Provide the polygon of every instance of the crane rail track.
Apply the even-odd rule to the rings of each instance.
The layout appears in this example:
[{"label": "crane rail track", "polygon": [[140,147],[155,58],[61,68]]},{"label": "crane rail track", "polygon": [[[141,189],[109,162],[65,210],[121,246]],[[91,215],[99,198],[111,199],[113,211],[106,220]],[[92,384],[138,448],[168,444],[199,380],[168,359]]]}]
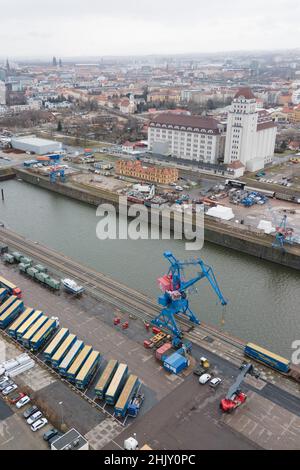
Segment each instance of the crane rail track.
[{"label": "crane rail track", "polygon": [[[0,228],[0,241],[43,263],[56,271],[72,277],[84,285],[86,291],[98,300],[105,300],[116,307],[116,308],[134,315],[144,321],[150,321],[160,312],[160,308],[154,300],[149,298],[145,295],[126,286],[111,278],[88,267],[82,265],[78,262],[54,250],[20,236],[9,230]],[[203,323],[200,325],[193,325],[188,321],[177,316],[177,321],[180,325],[187,339],[202,346],[206,344],[205,337],[209,336],[214,340],[220,340],[240,350],[244,348],[245,343],[237,338],[233,338],[211,326]]]}]

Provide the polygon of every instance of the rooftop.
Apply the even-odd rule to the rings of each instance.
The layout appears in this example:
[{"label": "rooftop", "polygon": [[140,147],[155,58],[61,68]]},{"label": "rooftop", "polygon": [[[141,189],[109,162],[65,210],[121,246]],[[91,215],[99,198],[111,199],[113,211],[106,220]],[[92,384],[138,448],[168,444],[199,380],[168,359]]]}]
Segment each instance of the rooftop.
[{"label": "rooftop", "polygon": [[249,99],[255,99],[255,97],[252,91],[249,87],[243,87],[241,88],[240,88],[234,97],[234,99],[236,99],[240,97],[243,97],[248,100]]},{"label": "rooftop", "polygon": [[201,129],[205,129],[210,130],[219,131],[219,125],[218,121],[211,117],[191,116],[184,115],[178,114],[173,114],[170,113],[166,114],[160,114],[156,116],[151,119],[151,123],[163,125],[181,126]]},{"label": "rooftop", "polygon": [[57,450],[78,450],[87,444],[88,442],[79,432],[74,429],[72,429],[66,433],[55,441],[52,445]]}]

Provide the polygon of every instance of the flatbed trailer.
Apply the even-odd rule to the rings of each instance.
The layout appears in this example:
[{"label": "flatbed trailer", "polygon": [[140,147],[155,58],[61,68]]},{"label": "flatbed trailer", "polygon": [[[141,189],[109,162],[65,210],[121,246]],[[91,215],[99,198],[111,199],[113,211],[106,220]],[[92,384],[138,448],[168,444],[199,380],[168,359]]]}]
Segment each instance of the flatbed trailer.
[{"label": "flatbed trailer", "polygon": [[38,310],[32,313],[25,322],[22,323],[21,326],[18,327],[16,331],[16,339],[19,341],[21,341],[23,336],[31,327],[43,314],[43,312]]},{"label": "flatbed trailer", "polygon": [[130,401],[137,390],[138,387],[140,382],[139,381],[138,377],[135,375],[131,374],[128,378],[122,391],[116,403],[114,410],[116,416],[119,417],[125,417]]},{"label": "flatbed trailer", "polygon": [[22,337],[21,342],[25,347],[30,348],[30,341],[42,326],[47,322],[48,318],[46,315],[41,315],[27,331]]},{"label": "flatbed trailer", "polygon": [[0,287],[4,288],[8,290],[9,294],[17,296],[18,300],[22,298],[22,293],[21,289],[6,279],[4,277],[0,276]]},{"label": "flatbed trailer", "polygon": [[84,342],[81,340],[76,340],[75,342],[59,366],[58,371],[62,376],[66,376],[67,370],[69,369],[84,346]]},{"label": "flatbed trailer", "polygon": [[96,385],[95,389],[95,393],[97,397],[98,398],[103,399],[111,381],[117,369],[118,365],[118,361],[113,359],[111,359],[106,366],[101,375],[99,380]]},{"label": "flatbed trailer", "polygon": [[108,404],[113,405],[115,404],[120,394],[128,375],[128,368],[127,364],[121,363],[118,367],[109,386],[105,395],[105,400]]},{"label": "flatbed trailer", "polygon": [[61,362],[64,358],[76,340],[77,336],[73,334],[69,334],[63,342],[55,353],[51,358],[50,360],[51,364],[54,368],[58,368]]},{"label": "flatbed trailer", "polygon": [[21,325],[25,323],[26,320],[33,314],[34,310],[33,308],[29,307],[27,307],[21,315],[10,325],[8,329],[8,333],[11,337],[16,338],[16,333],[18,329]]},{"label": "flatbed trailer", "polygon": [[85,362],[86,361],[93,350],[92,346],[88,345],[85,345],[78,355],[75,360],[67,371],[66,375],[67,379],[73,382],[75,382],[76,377],[79,372],[79,371],[83,366]]},{"label": "flatbed trailer", "polygon": [[99,352],[94,350],[93,350],[84,364],[81,368],[75,379],[75,383],[76,387],[82,390],[86,388],[87,387],[95,372],[99,364],[101,357]]},{"label": "flatbed trailer", "polygon": [[45,360],[48,361],[50,360],[64,340],[65,340],[69,333],[69,329],[65,328],[61,328],[48,345],[44,351],[43,354]]},{"label": "flatbed trailer", "polygon": [[39,330],[30,340],[30,347],[34,352],[40,349],[46,342],[55,332],[59,325],[58,319],[54,318],[50,318]]},{"label": "flatbed trailer", "polygon": [[6,309],[4,313],[1,314],[0,319],[0,328],[3,329],[5,328],[16,319],[17,316],[24,311],[24,304],[22,300],[17,300],[7,309]]},{"label": "flatbed trailer", "polygon": [[18,300],[17,296],[11,295],[1,304],[0,309],[0,315],[2,315],[7,309],[11,307],[12,304]]}]

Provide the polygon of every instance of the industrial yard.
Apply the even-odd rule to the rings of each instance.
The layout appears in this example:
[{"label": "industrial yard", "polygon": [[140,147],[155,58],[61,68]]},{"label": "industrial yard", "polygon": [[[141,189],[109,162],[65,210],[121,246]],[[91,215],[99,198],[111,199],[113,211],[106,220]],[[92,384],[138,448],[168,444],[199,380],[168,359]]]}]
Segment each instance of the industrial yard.
[{"label": "industrial yard", "polygon": [[[299,439],[300,406],[298,398],[298,385],[265,367],[255,363],[261,377],[246,379],[243,389],[248,392],[248,402],[228,417],[221,412],[218,403],[238,373],[238,368],[243,361],[243,343],[203,324],[193,328],[180,322],[186,338],[193,343],[190,367],[176,375],[166,371],[145,344],[153,338],[152,328],[144,327],[155,308],[151,301],[136,293],[127,298],[124,290],[122,303],[112,294],[114,281],[106,285],[103,278],[98,280],[99,294],[93,289],[94,275],[90,270],[90,283],[81,297],[73,297],[62,291],[56,292],[47,288],[21,273],[17,264],[5,264],[1,261],[1,275],[20,287],[25,304],[59,319],[60,327],[68,329],[100,353],[102,358],[100,367],[88,386],[81,395],[44,362],[44,354],[40,352],[34,353],[37,363],[34,368],[15,378],[20,388],[25,387],[38,403],[44,403],[44,414],[55,421],[56,426],[61,425],[61,409],[58,403],[63,403],[63,424],[69,429],[74,427],[89,441],[91,448],[116,450],[122,448],[124,440],[136,432],[140,443],[149,445],[154,449],[201,449],[205,448],[232,449],[283,448],[296,450]],[[131,371],[139,377],[144,398],[144,402],[137,418],[120,419],[115,416],[112,408],[96,398],[94,389],[107,362],[112,359],[126,363]],[[63,257],[59,266],[60,255],[51,251],[49,270],[56,279],[65,274],[71,275],[80,281],[82,271],[87,279],[87,269]],[[200,385],[193,371],[200,356],[206,356],[211,365],[210,373],[215,377],[222,377],[222,383],[216,391],[207,385]],[[34,257],[36,262],[45,262],[46,248],[23,241],[23,250],[26,256]],[[8,360],[24,348],[12,344],[12,340],[2,336],[3,353],[0,360]],[[0,444],[4,449],[8,440],[17,435],[16,424],[21,418],[17,417],[7,423],[7,438]],[[21,446],[30,446],[30,433],[23,433]],[[19,248],[19,238],[9,233],[13,249]],[[37,448],[45,448],[39,431]],[[286,423],[283,430],[281,424],[283,416]],[[138,300],[136,315],[133,306]],[[1,232],[1,243],[6,240]],[[166,405],[171,402],[175,405],[171,408]],[[121,327],[128,322],[128,328]],[[73,413],[75,406],[78,413]]]}]

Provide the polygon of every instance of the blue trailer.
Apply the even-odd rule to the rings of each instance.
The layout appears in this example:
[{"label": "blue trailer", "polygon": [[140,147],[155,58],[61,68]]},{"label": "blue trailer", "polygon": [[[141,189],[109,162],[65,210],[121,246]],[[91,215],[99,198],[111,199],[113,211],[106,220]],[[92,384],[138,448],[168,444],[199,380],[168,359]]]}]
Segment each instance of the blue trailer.
[{"label": "blue trailer", "polygon": [[23,336],[29,329],[43,314],[43,312],[41,311],[35,311],[28,317],[29,318],[25,321],[17,328],[16,333],[16,339],[19,341],[21,341]]},{"label": "blue trailer", "polygon": [[44,324],[30,340],[30,347],[34,352],[38,351],[55,332],[59,325],[58,319],[54,318],[52,318],[48,320]]},{"label": "blue trailer", "polygon": [[66,328],[62,328],[55,336],[45,349],[43,353],[44,359],[49,362],[51,358],[55,353],[59,347],[69,334],[69,330]]},{"label": "blue trailer", "polygon": [[97,397],[98,398],[103,399],[111,381],[115,373],[118,366],[118,361],[113,359],[109,361],[101,375],[95,387],[95,393]]},{"label": "blue trailer", "polygon": [[75,386],[82,390],[86,388],[88,385],[94,374],[95,373],[100,361],[101,357],[99,352],[97,351],[92,351],[92,352],[87,359],[77,375],[75,379]]},{"label": "blue trailer", "polygon": [[0,309],[0,316],[9,308],[13,305],[12,304],[18,300],[17,296],[13,295],[11,295],[1,304]]},{"label": "blue trailer", "polygon": [[175,374],[179,373],[183,370],[188,367],[189,362],[187,358],[177,352],[175,352],[164,360],[163,365],[163,366],[166,370]]},{"label": "blue trailer", "polygon": [[54,354],[51,358],[50,360],[52,367],[57,368],[58,368],[61,362],[64,358],[74,343],[77,339],[77,336],[73,334],[69,334]]},{"label": "blue trailer", "polygon": [[121,363],[118,367],[110,384],[105,395],[105,400],[108,404],[113,405],[115,404],[122,390],[128,375],[128,368],[127,364]]},{"label": "blue trailer", "polygon": [[140,383],[138,377],[135,375],[131,374],[128,378],[122,391],[117,401],[114,409],[115,415],[115,416],[120,417],[125,417],[129,404],[133,396],[137,390],[139,386]]},{"label": "blue trailer", "polygon": [[24,311],[24,304],[22,300],[18,300],[14,302],[13,302],[11,306],[2,313],[0,317],[0,328],[2,329],[6,328],[9,324],[13,322],[18,315]]},{"label": "blue trailer", "polygon": [[59,366],[58,371],[62,376],[66,376],[67,372],[68,368],[69,369],[84,346],[84,342],[81,340],[76,340],[75,342]]},{"label": "blue trailer", "polygon": [[8,294],[8,290],[4,288],[0,288],[0,304],[2,304],[7,297],[9,293]]},{"label": "blue trailer", "polygon": [[81,351],[76,358],[76,360],[72,363],[71,367],[67,370],[66,376],[69,381],[75,382],[76,377],[82,367],[89,356],[92,352],[93,348],[89,345],[86,345]]},{"label": "blue trailer", "polygon": [[42,327],[48,320],[48,317],[45,315],[41,315],[26,332],[21,338],[21,342],[25,347],[30,348],[30,342],[31,340],[34,336]]},{"label": "blue trailer", "polygon": [[16,338],[16,333],[18,329],[21,325],[25,323],[26,320],[31,316],[34,311],[34,309],[30,308],[25,308],[24,312],[10,325],[8,329],[8,333],[11,337]]},{"label": "blue trailer", "polygon": [[290,369],[290,361],[283,357],[273,353],[257,345],[252,343],[248,343],[244,350],[245,355],[254,359],[270,367],[283,373],[288,373]]}]

